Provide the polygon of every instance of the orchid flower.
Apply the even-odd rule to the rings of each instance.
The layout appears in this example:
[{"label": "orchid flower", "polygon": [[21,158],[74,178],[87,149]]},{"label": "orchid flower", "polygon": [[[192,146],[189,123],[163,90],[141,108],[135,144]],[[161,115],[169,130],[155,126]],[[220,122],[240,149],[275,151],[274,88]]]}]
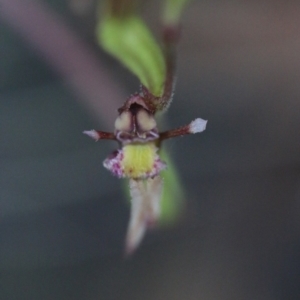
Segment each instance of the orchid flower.
[{"label": "orchid flower", "polygon": [[[118,9],[117,0],[109,1],[105,19],[97,29],[102,47],[117,58],[141,79],[142,85],[141,91],[129,97],[118,111],[118,115],[115,121],[113,132],[106,132],[99,130],[90,130],[82,132],[96,141],[101,140],[115,140],[120,146],[104,160],[103,165],[114,175],[120,178],[128,178],[131,198],[131,213],[126,240],[126,253],[130,254],[138,247],[147,229],[155,226],[159,219],[161,209],[160,204],[163,188],[163,179],[160,174],[162,170],[166,169],[167,165],[160,157],[159,151],[164,140],[180,136],[201,132],[205,130],[207,121],[199,118],[182,127],[161,132],[157,126],[156,116],[158,112],[166,110],[170,104],[172,99],[174,86],[174,47],[179,37],[179,27],[176,22],[179,8],[175,5],[171,9],[177,8],[176,13],[168,13],[167,23],[163,31],[164,51],[157,45],[148,29],[140,19],[130,11],[122,15]],[[176,2],[182,6],[182,1],[169,0],[166,4]]]}]

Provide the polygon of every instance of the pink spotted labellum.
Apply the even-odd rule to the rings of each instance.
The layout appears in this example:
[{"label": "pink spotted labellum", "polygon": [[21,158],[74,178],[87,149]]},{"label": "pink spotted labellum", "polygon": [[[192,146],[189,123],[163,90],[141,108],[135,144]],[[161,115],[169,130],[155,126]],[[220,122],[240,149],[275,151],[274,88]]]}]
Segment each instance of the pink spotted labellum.
[{"label": "pink spotted labellum", "polygon": [[159,158],[159,149],[163,140],[179,136],[201,132],[205,130],[207,121],[200,118],[196,119],[189,124],[181,127],[163,132],[159,132],[155,118],[155,113],[161,108],[159,99],[150,98],[146,89],[144,88],[141,93],[131,96],[118,111],[119,114],[115,122],[115,128],[114,132],[103,132],[96,129],[82,132],[97,141],[102,139],[115,140],[119,143],[119,148],[106,158],[103,163],[104,167],[111,171],[112,174],[120,178],[129,178],[129,182],[131,199],[131,213],[126,240],[126,253],[129,254],[133,252],[140,243],[147,229],[156,225],[160,215],[160,202],[163,189],[163,180],[160,175],[161,171],[167,168],[166,163]]}]

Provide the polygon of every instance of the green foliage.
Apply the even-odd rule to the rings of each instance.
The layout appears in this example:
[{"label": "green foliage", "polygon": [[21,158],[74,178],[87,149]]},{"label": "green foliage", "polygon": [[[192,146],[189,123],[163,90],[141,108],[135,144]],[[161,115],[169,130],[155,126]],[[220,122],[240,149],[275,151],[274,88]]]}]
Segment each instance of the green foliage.
[{"label": "green foliage", "polygon": [[109,53],[121,61],[130,71],[136,75],[144,86],[155,96],[161,96],[163,92],[163,88],[166,75],[166,68],[164,58],[162,51],[145,24],[140,18],[131,14],[123,17],[111,16],[107,16],[97,25],[97,38],[103,48]]},{"label": "green foliage", "polygon": [[166,162],[168,166],[168,169],[162,172],[161,175],[164,181],[164,186],[163,193],[161,201],[161,209],[160,224],[163,226],[167,226],[172,224],[177,221],[178,218],[182,213],[184,206],[184,198],[185,194],[178,174],[179,174],[172,160],[166,151],[162,149],[160,153],[162,160]]}]

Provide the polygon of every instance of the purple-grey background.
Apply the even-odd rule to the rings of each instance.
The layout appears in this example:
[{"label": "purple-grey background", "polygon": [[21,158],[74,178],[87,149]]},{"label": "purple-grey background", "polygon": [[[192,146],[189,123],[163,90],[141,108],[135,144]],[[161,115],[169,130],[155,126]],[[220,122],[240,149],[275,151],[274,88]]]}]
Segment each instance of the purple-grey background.
[{"label": "purple-grey background", "polygon": [[[1,129],[0,160],[0,289],[1,299],[50,299],[147,299],[212,299],[271,300],[300,298],[300,43],[300,5],[295,1],[216,1],[193,1],[183,16],[183,33],[178,55],[178,82],[173,104],[166,115],[167,128],[182,125],[199,116],[210,121],[204,134],[172,140],[166,143],[179,171],[187,195],[185,219],[175,228],[149,233],[138,252],[129,260],[123,259],[123,245],[129,213],[121,181],[111,176],[102,166],[102,161],[117,145],[112,142],[93,142],[80,133],[86,129],[96,128],[107,130],[112,128],[118,107],[127,96],[138,90],[138,81],[117,62],[97,48],[94,33],[96,11],[94,2],[81,0],[63,1],[0,0],[0,117]],[[159,30],[157,12],[160,1],[147,2],[142,12],[155,33]]]}]

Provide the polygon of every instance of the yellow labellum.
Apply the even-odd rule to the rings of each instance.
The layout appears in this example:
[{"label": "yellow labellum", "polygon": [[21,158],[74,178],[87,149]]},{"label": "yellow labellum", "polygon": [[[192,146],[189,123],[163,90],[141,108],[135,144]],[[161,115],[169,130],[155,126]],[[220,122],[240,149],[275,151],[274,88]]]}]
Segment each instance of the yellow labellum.
[{"label": "yellow labellum", "polygon": [[129,144],[123,147],[123,154],[124,156],[121,164],[124,173],[126,177],[135,178],[146,177],[148,174],[153,172],[155,159],[156,159],[157,155],[156,153],[157,149],[154,143],[147,143],[143,144]]}]

